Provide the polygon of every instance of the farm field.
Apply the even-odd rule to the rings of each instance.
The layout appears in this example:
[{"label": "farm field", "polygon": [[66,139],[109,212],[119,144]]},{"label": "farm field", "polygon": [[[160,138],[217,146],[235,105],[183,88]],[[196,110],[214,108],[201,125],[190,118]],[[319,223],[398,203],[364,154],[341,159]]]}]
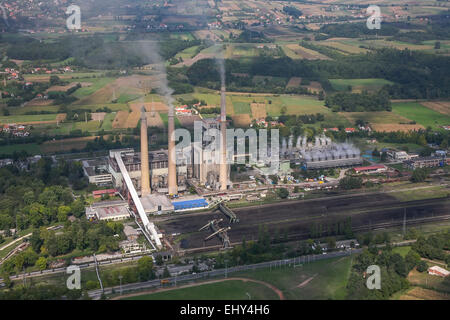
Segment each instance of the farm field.
[{"label": "farm field", "polygon": [[[97,77],[101,77],[103,73],[99,72],[86,72],[82,73],[74,72],[75,73],[56,74],[60,79],[73,81],[74,82],[78,82],[85,81],[81,79],[85,79],[86,81],[91,82],[96,78],[92,78],[93,76]],[[51,75],[45,74],[28,74],[24,76],[25,81],[40,82],[49,81]]]},{"label": "farm field", "polygon": [[315,98],[307,96],[290,96],[284,95],[272,100],[272,103],[266,103],[267,111],[268,115],[273,116],[277,116],[281,115],[281,110],[284,105],[286,108],[286,114],[292,114],[299,115],[303,114],[322,113],[326,114],[332,112],[324,106],[324,102],[320,101]]},{"label": "farm field", "polygon": [[330,58],[318,52],[301,46],[297,44],[287,44],[282,46],[283,50],[287,56],[293,59],[302,59],[315,60],[319,59],[322,60],[329,60]]},{"label": "farm field", "polygon": [[392,104],[392,112],[399,115],[415,121],[419,124],[426,128],[426,127],[430,126],[434,129],[439,129],[440,126],[446,125],[450,125],[450,116],[446,116],[439,113],[430,109],[425,107],[419,103],[396,103]]},{"label": "farm field", "polygon": [[110,83],[114,81],[114,78],[92,78],[87,79],[80,79],[76,81],[90,81],[92,84],[89,86],[82,88],[79,89],[72,95],[79,99],[81,99],[93,94],[103,87]]},{"label": "farm field", "polygon": [[323,45],[330,48],[335,49],[345,54],[359,54],[368,52],[368,50],[364,48],[360,48],[360,47],[338,41],[328,41],[332,39],[329,39],[322,42],[318,42],[315,44],[322,45]]},{"label": "farm field", "polygon": [[259,300],[275,300],[279,298],[271,289],[261,284],[248,281],[234,280],[223,280],[220,282],[205,284],[194,284],[185,288],[163,291],[150,294],[146,294],[132,297],[123,298],[123,300],[196,300],[241,300],[248,299],[247,293],[252,299]]},{"label": "farm field", "polygon": [[[400,300],[450,300],[450,283],[441,277],[430,275],[426,272],[421,273],[414,269],[410,272],[408,276],[408,280],[412,286],[412,287],[399,297]],[[435,264],[429,263],[427,264],[431,266]]]},{"label": "farm field", "polygon": [[[396,41],[387,41],[383,39],[379,39],[381,40],[364,40],[356,42],[360,45],[363,45],[367,47],[381,48],[386,47],[390,47],[401,50],[407,49],[412,50],[430,50],[434,48],[435,47],[431,45],[413,44],[404,42]],[[353,40],[356,41],[358,40]]]},{"label": "farm field", "polygon": [[450,116],[450,101],[431,101],[429,102],[422,102],[421,104],[426,107],[432,110],[442,114],[445,115]]},{"label": "farm field", "polygon": [[109,131],[113,129],[112,126],[112,124],[114,120],[116,113],[114,112],[112,113],[110,113],[106,114],[102,122],[101,121],[101,125],[100,129],[102,129],[106,131]]},{"label": "farm field", "polygon": [[96,121],[88,121],[87,123],[85,122],[75,122],[73,128],[73,130],[80,130],[84,132],[96,132],[98,131],[100,126],[100,122]]},{"label": "farm field", "polygon": [[85,148],[88,142],[94,140],[97,136],[88,136],[90,137],[73,138],[51,141],[44,142],[41,146],[42,152],[47,153],[52,153],[62,151],[70,151],[74,149],[80,150]]},{"label": "farm field", "polygon": [[435,186],[435,187],[413,190],[396,192],[391,194],[396,198],[402,201],[408,201],[428,199],[435,198],[444,198],[450,196],[450,190],[445,187]]},{"label": "farm field", "polygon": [[358,120],[362,120],[370,124],[374,130],[379,131],[406,131],[413,130],[424,129],[424,126],[417,124],[409,124],[413,120],[405,117],[393,112],[383,111],[378,111],[376,112],[340,112],[341,115],[347,118],[350,122],[354,123]]},{"label": "farm field", "polygon": [[26,113],[33,112],[38,112],[45,111],[49,112],[58,113],[59,107],[60,106],[50,105],[44,105],[40,106],[27,104],[26,106],[22,107],[9,107],[8,110],[11,116],[18,115],[25,115]]},{"label": "farm field", "polygon": [[350,85],[352,89],[352,92],[356,93],[360,93],[364,90],[371,91],[376,91],[380,89],[385,85],[390,85],[394,84],[390,81],[383,79],[371,78],[373,79],[331,79],[329,80],[333,88],[338,91],[347,91]]},{"label": "farm field", "polygon": [[57,114],[45,114],[41,115],[22,115],[4,116],[0,116],[0,124],[10,124],[12,123],[21,124],[37,122],[56,122],[57,116]]},{"label": "farm field", "polygon": [[29,154],[33,155],[41,153],[41,149],[39,145],[34,143],[30,143],[32,144],[20,144],[8,145],[0,146],[0,155],[11,155],[15,152],[25,151]]}]

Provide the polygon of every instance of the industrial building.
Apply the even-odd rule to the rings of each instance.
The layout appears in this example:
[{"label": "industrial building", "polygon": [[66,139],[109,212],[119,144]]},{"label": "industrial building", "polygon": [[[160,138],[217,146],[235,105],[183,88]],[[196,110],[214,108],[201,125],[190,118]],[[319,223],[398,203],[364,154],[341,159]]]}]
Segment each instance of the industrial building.
[{"label": "industrial building", "polygon": [[343,167],[359,165],[363,163],[360,150],[350,143],[335,143],[328,137],[322,134],[322,136],[314,138],[314,142],[308,141],[307,137],[298,137],[297,140],[296,146],[293,145],[293,139],[292,135],[288,140],[285,139],[282,141],[281,156],[287,158],[295,162],[300,162],[305,169],[321,169]]},{"label": "industrial building", "polygon": [[[115,153],[120,153],[125,166],[136,189],[141,191],[142,183],[142,171],[141,160],[142,156],[140,152],[136,152],[132,149],[121,149],[119,150],[111,150],[109,157],[109,171],[112,175],[112,180],[113,184],[117,189],[122,190],[125,188],[125,183],[121,172],[115,157]],[[159,150],[157,151],[151,151],[148,153],[149,169],[150,189],[156,192],[164,194],[168,193],[168,150]],[[181,153],[177,153],[177,163],[176,170],[178,189],[180,191],[186,190],[186,181],[188,177],[188,167],[186,157]]]},{"label": "industrial building", "polygon": [[412,170],[419,168],[423,168],[428,167],[426,168],[437,167],[442,167],[446,165],[450,165],[450,158],[444,157],[420,157],[409,160],[403,162],[404,166]]},{"label": "industrial building", "polygon": [[88,178],[90,184],[95,184],[98,186],[104,186],[112,184],[112,176],[108,169],[108,162],[106,158],[101,159],[86,160],[82,161],[84,173]]},{"label": "industrial building", "polygon": [[127,201],[118,200],[116,201],[105,201],[94,203],[85,209],[87,219],[92,220],[117,221],[126,219],[130,217],[130,213]]},{"label": "industrial building", "polygon": [[389,159],[395,161],[402,161],[409,160],[415,158],[416,158],[420,155],[416,154],[408,154],[408,153],[404,151],[400,151],[393,149],[384,149],[381,151],[386,152],[386,153]]},{"label": "industrial building", "polygon": [[371,166],[359,167],[355,167],[354,169],[357,174],[362,173],[370,174],[371,173],[378,173],[385,172],[387,171],[387,167],[384,165],[373,165]]}]

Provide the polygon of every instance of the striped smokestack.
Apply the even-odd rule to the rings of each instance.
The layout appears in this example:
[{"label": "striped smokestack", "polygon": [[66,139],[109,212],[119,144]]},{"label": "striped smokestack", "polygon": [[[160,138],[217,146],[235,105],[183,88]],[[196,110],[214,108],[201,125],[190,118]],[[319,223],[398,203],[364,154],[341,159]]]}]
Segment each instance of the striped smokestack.
[{"label": "striped smokestack", "polygon": [[168,191],[169,195],[177,195],[178,191],[177,184],[176,161],[175,151],[174,128],[174,107],[171,103],[169,107],[168,120]]},{"label": "striped smokestack", "polygon": [[226,153],[226,149],[227,145],[226,140],[226,104],[225,85],[223,84],[221,88],[221,116],[220,120],[221,132],[221,150],[220,169],[219,176],[220,190],[227,190],[227,176]]},{"label": "striped smokestack", "polygon": [[144,107],[142,107],[141,112],[141,196],[149,195],[151,192],[150,183],[149,160],[148,146],[147,125],[146,112]]}]

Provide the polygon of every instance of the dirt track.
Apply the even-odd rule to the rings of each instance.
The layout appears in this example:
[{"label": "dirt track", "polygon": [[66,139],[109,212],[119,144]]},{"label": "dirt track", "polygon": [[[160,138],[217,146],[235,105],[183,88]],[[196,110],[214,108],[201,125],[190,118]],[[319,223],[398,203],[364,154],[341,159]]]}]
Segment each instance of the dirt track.
[{"label": "dirt track", "polygon": [[[274,286],[266,282],[248,278],[235,277],[231,278],[214,280],[198,283],[191,284],[170,288],[166,288],[141,292],[137,293],[133,293],[112,298],[111,300],[120,300],[125,298],[132,297],[161,292],[169,291],[186,288],[191,287],[199,286],[207,284],[216,283],[227,281],[232,281],[232,280],[236,281],[251,282],[260,284],[265,286],[269,288],[275,292],[278,296],[280,300],[285,300],[284,294],[281,290]],[[214,297],[211,297],[211,300],[214,300]]]}]

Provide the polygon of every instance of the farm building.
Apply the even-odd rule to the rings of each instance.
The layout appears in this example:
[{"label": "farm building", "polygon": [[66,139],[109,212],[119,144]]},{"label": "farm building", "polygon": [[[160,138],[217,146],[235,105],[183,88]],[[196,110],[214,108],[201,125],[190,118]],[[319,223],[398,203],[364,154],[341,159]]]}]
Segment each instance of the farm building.
[{"label": "farm building", "polygon": [[433,266],[428,269],[428,273],[431,275],[434,275],[443,277],[447,277],[450,273],[450,272],[445,269],[438,266]]},{"label": "farm building", "polygon": [[370,166],[360,167],[355,167],[354,169],[357,174],[362,173],[378,173],[387,171],[387,167],[384,165],[374,165]]}]

